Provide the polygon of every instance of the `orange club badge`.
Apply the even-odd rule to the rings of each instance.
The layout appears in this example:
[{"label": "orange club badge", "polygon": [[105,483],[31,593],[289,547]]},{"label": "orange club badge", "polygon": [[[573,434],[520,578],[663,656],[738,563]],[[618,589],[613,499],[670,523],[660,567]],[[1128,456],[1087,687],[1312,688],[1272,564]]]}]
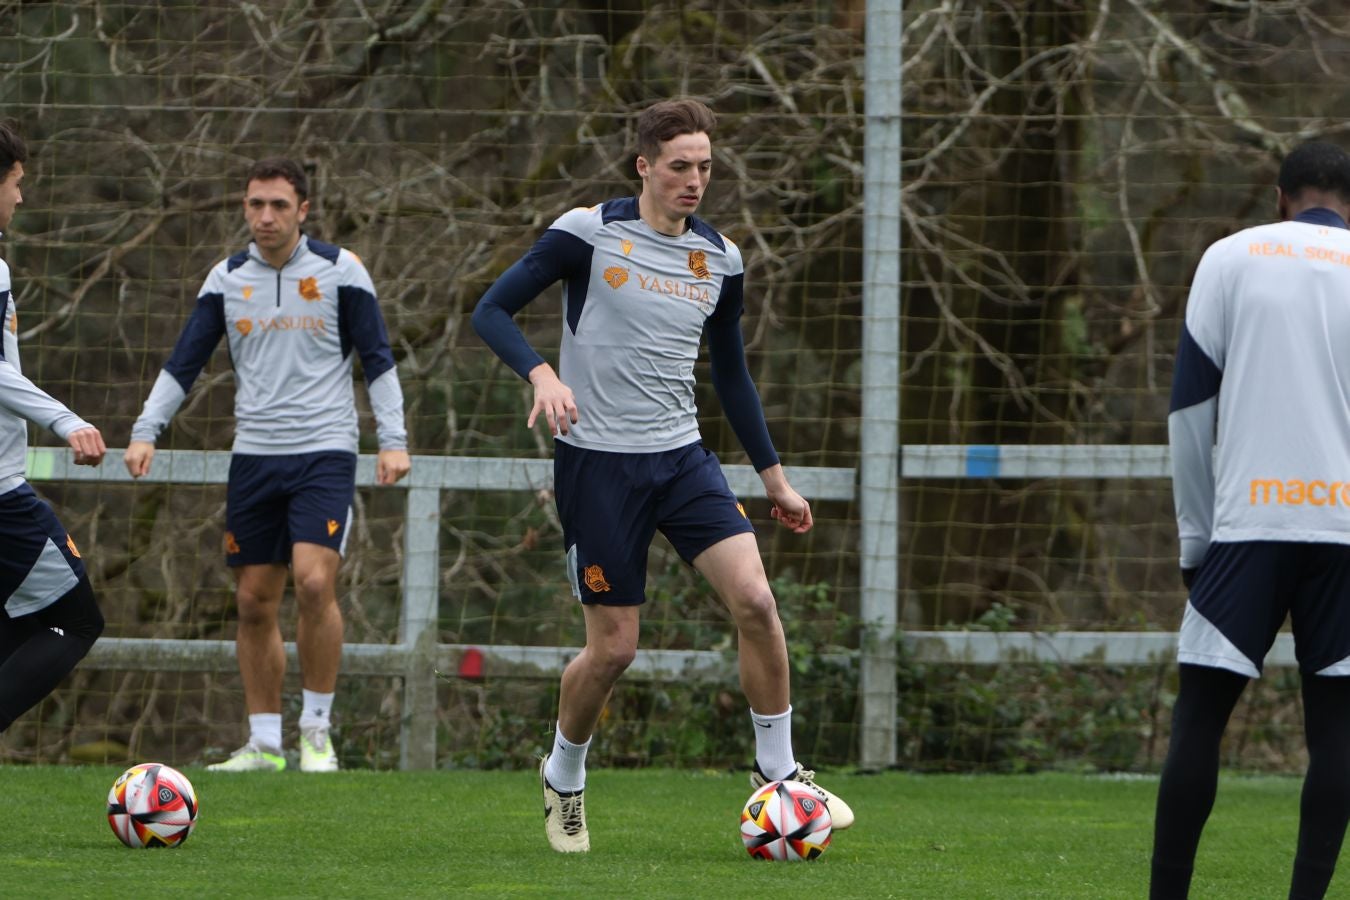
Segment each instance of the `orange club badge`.
[{"label": "orange club badge", "polygon": [[318,285],[317,278],[313,276],[309,276],[301,279],[298,285],[299,294],[305,300],[311,302],[320,300],[322,296]]},{"label": "orange club badge", "polygon": [[601,566],[597,564],[593,564],[585,567],[583,571],[583,578],[586,585],[592,592],[597,593],[608,592],[612,590],[611,586],[606,579]]},{"label": "orange club badge", "polygon": [[711,274],[707,264],[707,258],[704,251],[695,250],[688,253],[688,266],[692,274],[699,279],[706,279],[711,278]]}]

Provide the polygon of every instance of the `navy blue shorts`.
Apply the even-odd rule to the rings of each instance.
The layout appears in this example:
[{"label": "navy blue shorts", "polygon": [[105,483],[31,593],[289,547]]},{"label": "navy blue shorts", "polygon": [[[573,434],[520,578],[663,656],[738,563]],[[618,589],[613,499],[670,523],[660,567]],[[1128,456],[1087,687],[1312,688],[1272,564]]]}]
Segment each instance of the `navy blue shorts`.
[{"label": "navy blue shorts", "polygon": [[343,553],[350,524],[355,485],[356,455],[348,452],[328,451],[287,455],[263,455],[233,454],[228,477],[225,544],[227,566],[290,563],[292,544],[299,542],[318,544]]},{"label": "navy blue shorts", "polygon": [[1287,616],[1291,621],[1299,669],[1303,674],[1350,675],[1350,545],[1262,541],[1212,544],[1202,562],[1191,589],[1178,643],[1178,661],[1226,669],[1252,677],[1259,677],[1265,658]]},{"label": "navy blue shorts", "polygon": [[699,443],[656,453],[617,453],[578,448],[555,440],[555,494],[567,551],[567,564],[574,595],[584,603],[608,605],[635,605],[644,603],[648,548],[658,528],[687,563],[726,537],[755,532],[740,503],[730,489],[715,455]]},{"label": "navy blue shorts", "polygon": [[27,483],[0,496],[0,605],[12,619],[44,609],[73,588],[86,574],[78,549],[47,503],[40,498]]}]

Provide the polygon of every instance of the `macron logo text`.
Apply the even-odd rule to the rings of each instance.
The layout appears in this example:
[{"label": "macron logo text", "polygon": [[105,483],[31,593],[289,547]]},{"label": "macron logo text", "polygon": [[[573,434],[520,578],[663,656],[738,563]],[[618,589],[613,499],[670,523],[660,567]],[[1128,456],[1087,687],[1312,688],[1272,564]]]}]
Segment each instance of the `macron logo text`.
[{"label": "macron logo text", "polygon": [[1284,505],[1297,506],[1306,505],[1318,507],[1327,506],[1350,506],[1350,482],[1317,480],[1309,481],[1298,479],[1279,480],[1275,479],[1253,479],[1250,483],[1250,505]]}]

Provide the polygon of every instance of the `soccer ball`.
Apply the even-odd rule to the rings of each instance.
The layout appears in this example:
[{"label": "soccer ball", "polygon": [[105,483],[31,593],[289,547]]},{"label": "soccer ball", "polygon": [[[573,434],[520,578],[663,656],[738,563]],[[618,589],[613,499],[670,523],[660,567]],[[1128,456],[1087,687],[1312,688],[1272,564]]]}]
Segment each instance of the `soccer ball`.
[{"label": "soccer ball", "polygon": [[195,790],[187,778],[174,768],[157,763],[142,763],[129,768],[115,782],[108,794],[107,809],[110,826],[118,838],[130,848],[178,847],[189,837],[195,826],[199,809]]},{"label": "soccer ball", "polygon": [[802,783],[793,781],[775,781],[758,788],[749,798],[742,811],[740,829],[743,842],[750,856],[757,859],[797,861],[815,859],[825,851],[831,841],[832,821],[828,808],[818,793]]}]

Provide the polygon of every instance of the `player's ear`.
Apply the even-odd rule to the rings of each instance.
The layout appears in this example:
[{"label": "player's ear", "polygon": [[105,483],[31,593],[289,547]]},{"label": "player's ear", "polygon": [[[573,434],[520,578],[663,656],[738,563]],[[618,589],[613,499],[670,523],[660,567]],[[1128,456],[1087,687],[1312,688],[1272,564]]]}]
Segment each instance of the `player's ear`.
[{"label": "player's ear", "polygon": [[648,177],[650,170],[650,165],[647,159],[641,155],[636,156],[636,171],[640,178],[645,179]]},{"label": "player's ear", "polygon": [[307,216],[309,209],[309,201],[307,200],[302,201],[297,208],[297,214],[298,222],[304,222]]}]

